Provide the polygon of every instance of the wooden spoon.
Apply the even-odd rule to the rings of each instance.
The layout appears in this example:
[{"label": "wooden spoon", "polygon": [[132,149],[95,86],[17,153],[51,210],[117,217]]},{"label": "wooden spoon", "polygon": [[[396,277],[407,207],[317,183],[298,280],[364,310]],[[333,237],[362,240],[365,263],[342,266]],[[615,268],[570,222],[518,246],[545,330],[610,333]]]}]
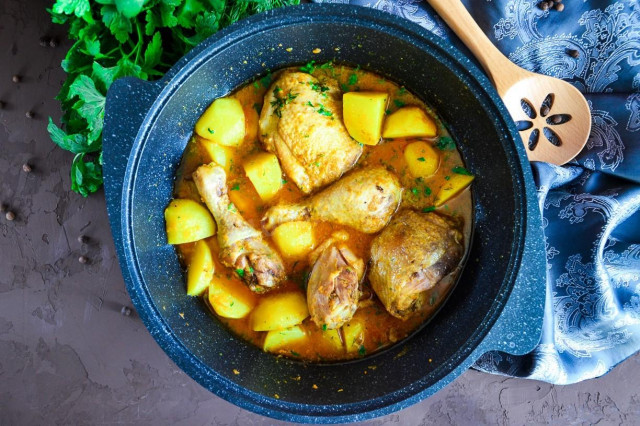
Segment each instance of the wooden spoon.
[{"label": "wooden spoon", "polygon": [[583,148],[587,141],[591,128],[591,116],[589,107],[583,95],[573,86],[559,79],[527,71],[513,63],[499,51],[485,35],[459,0],[426,0],[430,4],[471,51],[480,62],[488,74],[516,124],[523,140],[529,161],[543,161],[559,165],[565,164],[576,156]]}]

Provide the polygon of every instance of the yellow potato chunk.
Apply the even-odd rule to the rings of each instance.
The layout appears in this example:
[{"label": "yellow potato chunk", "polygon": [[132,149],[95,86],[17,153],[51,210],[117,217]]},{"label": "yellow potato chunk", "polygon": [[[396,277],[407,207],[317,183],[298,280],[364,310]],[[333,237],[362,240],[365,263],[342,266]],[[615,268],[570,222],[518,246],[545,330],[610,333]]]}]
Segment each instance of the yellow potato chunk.
[{"label": "yellow potato chunk", "polygon": [[442,186],[438,192],[434,203],[436,207],[443,205],[444,203],[458,194],[468,186],[470,185],[475,176],[463,174],[452,174],[449,180]]},{"label": "yellow potato chunk", "polygon": [[281,330],[273,330],[268,332],[263,343],[263,350],[267,352],[274,352],[281,348],[300,341],[308,337],[302,328],[298,326],[294,326],[289,328]]},{"label": "yellow potato chunk", "polygon": [[252,211],[257,207],[262,205],[263,203],[258,194],[253,190],[248,182],[236,182],[230,184],[228,194],[232,202],[241,214]]},{"label": "yellow potato chunk", "polygon": [[273,232],[272,237],[282,255],[289,258],[301,258],[307,255],[313,248],[315,244],[315,238],[312,223],[304,221],[295,221],[279,225]]},{"label": "yellow potato chunk", "polygon": [[208,296],[209,303],[214,310],[219,316],[227,318],[243,318],[247,316],[255,306],[257,302],[256,296],[247,288],[245,284],[230,274],[216,273],[212,278],[209,285]]},{"label": "yellow potato chunk", "polygon": [[214,265],[211,251],[208,245],[204,240],[201,240],[196,243],[194,251],[189,263],[187,271],[187,294],[191,296],[197,296],[202,294],[208,287],[214,273]]},{"label": "yellow potato chunk", "polygon": [[348,92],[343,95],[343,117],[345,126],[351,137],[362,144],[371,145],[376,145],[380,141],[382,124],[388,100],[388,94],[381,92]]},{"label": "yellow potato chunk", "polygon": [[164,211],[166,225],[167,239],[169,244],[180,244],[197,241],[211,236],[216,233],[216,225],[209,211],[203,206],[194,200],[186,199],[174,199]]},{"label": "yellow potato chunk", "polygon": [[281,330],[301,323],[309,314],[305,297],[299,292],[288,292],[264,296],[253,312],[251,318],[251,326],[254,331],[260,331]]},{"label": "yellow potato chunk", "polygon": [[246,175],[251,181],[263,201],[267,202],[273,198],[282,187],[282,172],[277,157],[271,153],[262,152],[251,156],[243,165]]},{"label": "yellow potato chunk", "polygon": [[234,98],[221,98],[215,100],[205,111],[200,117],[195,125],[195,132],[201,137],[212,141],[218,144],[228,146],[239,146],[244,139],[245,135],[245,117],[242,106],[238,100]]},{"label": "yellow potato chunk", "polygon": [[338,330],[334,329],[328,329],[322,331],[322,337],[338,351],[343,352],[344,349],[342,341],[339,334]]},{"label": "yellow potato chunk", "polygon": [[225,171],[229,172],[231,168],[233,155],[233,149],[226,146],[224,146],[203,138],[197,138],[198,142],[202,147],[206,155],[205,162],[214,162],[219,165],[223,167]]},{"label": "yellow potato chunk", "polygon": [[359,350],[361,345],[364,343],[364,326],[358,319],[353,319],[342,327],[345,344],[347,352],[354,352]]},{"label": "yellow potato chunk", "polygon": [[437,128],[433,119],[426,114],[424,110],[416,106],[408,106],[399,109],[387,117],[385,121],[382,133],[382,137],[387,138],[405,138],[428,137],[434,137],[437,133]]},{"label": "yellow potato chunk", "polygon": [[425,142],[419,141],[408,144],[405,148],[404,153],[404,157],[410,172],[412,176],[425,178],[433,175],[438,169],[440,161],[439,153],[429,144]]}]

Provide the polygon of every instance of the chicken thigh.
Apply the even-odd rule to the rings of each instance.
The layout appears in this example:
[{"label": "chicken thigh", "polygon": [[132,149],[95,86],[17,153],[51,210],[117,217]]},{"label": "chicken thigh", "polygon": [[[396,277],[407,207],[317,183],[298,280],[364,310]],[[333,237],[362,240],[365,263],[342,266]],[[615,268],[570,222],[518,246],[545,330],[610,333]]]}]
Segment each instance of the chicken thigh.
[{"label": "chicken thigh", "polygon": [[244,219],[230,201],[228,197],[225,172],[223,168],[213,163],[208,165],[202,165],[193,174],[193,179],[202,198],[213,215],[217,225],[217,238],[220,250],[219,254],[221,262],[225,265],[235,270],[252,291],[260,293],[277,286],[285,277],[285,270],[280,256],[263,240],[261,232],[255,229],[248,223]]},{"label": "chicken thigh", "polygon": [[355,171],[319,193],[294,204],[278,204],[270,208],[262,219],[265,229],[272,230],[281,223],[304,220],[325,221],[349,226],[364,233],[376,233],[384,227],[397,209],[401,199],[402,188],[398,178],[384,167],[375,167]]},{"label": "chicken thigh", "polygon": [[337,243],[332,237],[330,243],[325,245],[314,264],[307,287],[307,303],[311,318],[318,326],[324,329],[337,329],[350,320],[353,316],[358,306],[359,292],[359,284],[364,274],[364,264],[363,260],[354,255],[346,245],[341,243]]},{"label": "chicken thigh", "polygon": [[425,292],[433,287],[444,277],[454,270],[461,260],[464,250],[461,224],[448,217],[444,217],[434,213],[421,214],[411,210],[405,210],[398,213],[389,224],[372,242],[370,264],[369,280],[372,287],[387,310],[392,316],[405,320],[422,307]]},{"label": "chicken thigh", "polygon": [[288,72],[282,74],[271,86],[265,97],[259,123],[261,140],[265,149],[277,155],[284,170],[289,177],[307,195],[315,189],[335,181],[345,172],[352,168],[362,152],[363,147],[350,137],[343,123],[342,116],[342,94],[335,80],[329,79],[323,83],[309,74],[298,72]]}]

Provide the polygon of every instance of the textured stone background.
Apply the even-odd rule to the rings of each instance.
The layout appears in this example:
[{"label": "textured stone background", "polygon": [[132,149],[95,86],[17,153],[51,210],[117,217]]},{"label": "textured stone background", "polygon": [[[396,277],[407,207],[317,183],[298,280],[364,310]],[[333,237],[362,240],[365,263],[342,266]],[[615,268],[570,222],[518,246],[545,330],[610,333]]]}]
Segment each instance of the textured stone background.
[{"label": "textured stone background", "polygon": [[[60,117],[59,104],[53,99],[63,78],[59,64],[70,44],[64,40],[64,30],[51,24],[44,10],[51,2],[28,0],[0,0],[0,100],[7,105],[0,112],[0,200],[18,215],[13,223],[0,216],[0,425],[79,424],[207,425],[212,424],[270,424],[279,423],[240,409],[210,394],[179,370],[158,347],[135,314],[127,317],[120,314],[121,307],[130,305],[115,256],[102,192],[87,199],[70,192],[68,170],[73,156],[55,147],[46,136],[46,116]],[[396,414],[373,420],[367,424],[490,424],[561,423],[584,424],[640,424],[640,355],[634,356],[602,378],[564,387],[538,382],[506,378],[470,371],[430,399]],[[55,35],[62,44],[57,48],[41,47],[37,42],[42,35]],[[21,167],[26,161],[33,165],[33,173],[24,173]],[[76,239],[82,233],[92,238],[84,245]],[[85,254],[91,262],[82,266],[77,259]],[[19,84],[11,83],[14,73],[23,77]],[[24,117],[27,110],[35,111],[34,119]]]}]

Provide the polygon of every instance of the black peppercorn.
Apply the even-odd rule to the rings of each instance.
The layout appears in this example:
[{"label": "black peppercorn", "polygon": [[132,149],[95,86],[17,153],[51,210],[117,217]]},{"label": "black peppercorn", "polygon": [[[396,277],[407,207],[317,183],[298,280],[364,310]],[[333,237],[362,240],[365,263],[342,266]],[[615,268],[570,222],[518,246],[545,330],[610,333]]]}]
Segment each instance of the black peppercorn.
[{"label": "black peppercorn", "polygon": [[23,163],[22,170],[26,173],[30,173],[32,171],[32,167],[27,163],[25,163],[24,165]]},{"label": "black peppercorn", "polygon": [[15,213],[8,211],[5,215],[6,220],[11,221],[13,221],[15,218]]},{"label": "black peppercorn", "polygon": [[567,49],[567,54],[572,57],[574,58],[578,58],[579,56],[580,55],[578,50],[573,49],[569,49],[568,51]]},{"label": "black peppercorn", "polygon": [[21,79],[19,75],[13,75],[12,78],[13,83],[19,83]]},{"label": "black peppercorn", "polygon": [[551,117],[551,122],[554,124],[560,124],[562,121],[562,116],[558,115],[555,115]]},{"label": "black peppercorn", "polygon": [[555,4],[554,9],[559,12],[562,12],[564,9],[564,4],[560,3],[556,3],[558,4]]},{"label": "black peppercorn", "polygon": [[79,263],[84,264],[88,263],[88,258],[85,256],[80,256],[78,259]]},{"label": "black peppercorn", "polygon": [[549,4],[545,1],[543,1],[539,3],[538,6],[541,10],[545,11],[549,9]]},{"label": "black peppercorn", "polygon": [[57,47],[58,45],[58,41],[56,39],[52,38],[51,39],[49,42],[49,46],[53,48]]},{"label": "black peppercorn", "polygon": [[39,42],[40,46],[45,47],[49,46],[50,38],[46,36],[42,36],[39,40]]},{"label": "black peppercorn", "polygon": [[125,316],[130,316],[132,311],[131,312],[131,308],[124,306],[121,309],[121,314]]},{"label": "black peppercorn", "polygon": [[83,244],[87,243],[89,239],[88,237],[84,235],[79,235],[77,239],[79,243]]},{"label": "black peppercorn", "polygon": [[27,111],[25,114],[26,117],[31,119],[32,118],[34,117],[34,113],[31,111]]}]

